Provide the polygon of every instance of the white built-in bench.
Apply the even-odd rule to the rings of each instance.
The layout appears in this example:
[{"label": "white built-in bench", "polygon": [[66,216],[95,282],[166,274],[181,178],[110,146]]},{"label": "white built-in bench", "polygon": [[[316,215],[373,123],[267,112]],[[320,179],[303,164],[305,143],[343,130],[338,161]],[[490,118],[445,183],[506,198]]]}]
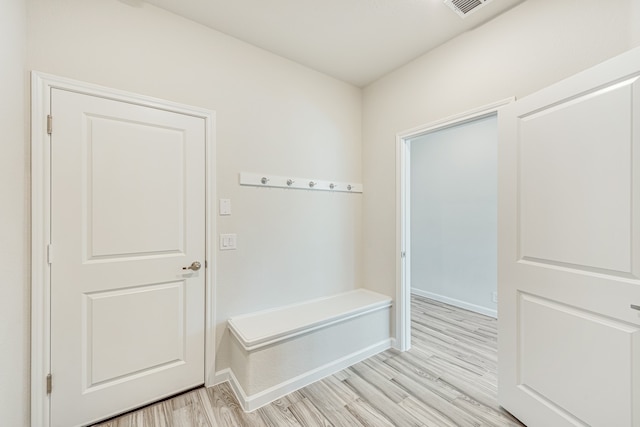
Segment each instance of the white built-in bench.
[{"label": "white built-in bench", "polygon": [[276,309],[229,318],[228,325],[231,335],[231,383],[245,410],[251,411],[302,387],[360,361],[390,347],[390,320],[391,298],[368,290],[360,289]]}]

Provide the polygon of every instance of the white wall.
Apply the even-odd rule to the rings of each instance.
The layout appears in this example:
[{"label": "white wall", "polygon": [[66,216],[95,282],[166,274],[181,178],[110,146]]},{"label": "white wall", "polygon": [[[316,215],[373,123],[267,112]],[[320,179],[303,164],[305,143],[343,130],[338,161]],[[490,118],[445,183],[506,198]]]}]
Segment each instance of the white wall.
[{"label": "white wall", "polygon": [[497,291],[497,116],[494,115],[439,130],[411,139],[410,144],[410,232],[411,286],[414,293],[486,314],[495,315],[497,305],[492,300],[492,293]]},{"label": "white wall", "polygon": [[363,199],[364,225],[364,281],[369,289],[394,296],[396,282],[395,219],[395,136],[399,132],[512,96],[522,97],[625,51],[639,44],[637,0],[528,0],[486,24],[456,38],[365,88],[363,103],[363,172],[365,191]]},{"label": "white wall", "polygon": [[361,195],[243,187],[238,185],[238,173],[242,171],[306,177],[331,180],[361,182],[361,90],[210,29],[138,1],[96,0],[29,0],[28,68],[62,76],[215,110],[217,114],[217,197],[231,199],[233,216],[217,218],[218,233],[238,233],[238,250],[219,253],[217,271],[218,370],[226,367],[226,319],[231,316],[352,289],[362,286],[361,235]]},{"label": "white wall", "polygon": [[25,131],[25,97],[27,93],[27,75],[25,71],[26,43],[26,6],[23,0],[1,0],[0,5],[0,128],[2,132],[2,141],[0,145],[0,266],[0,366],[0,425],[21,427],[27,423],[29,409],[29,309],[28,214],[28,152]]},{"label": "white wall", "polygon": [[[640,43],[640,29],[630,24],[640,16],[637,0],[529,0],[483,27],[469,32],[365,89],[363,139],[365,146],[361,147],[361,93],[358,89],[135,0],[28,0],[28,68],[217,110],[218,196],[233,199],[233,217],[218,219],[219,232],[238,232],[239,251],[220,254],[217,269],[219,330],[228,316],[365,285],[393,296],[395,283],[395,202],[394,139],[399,131],[511,95],[525,95]],[[0,293],[0,385],[0,418],[5,425],[26,425],[28,406],[28,202],[28,153],[24,141],[22,106],[26,98],[22,67],[24,25],[22,0],[2,0],[0,8],[0,72],[3,142],[0,146],[0,183],[3,200],[0,227],[2,285]],[[365,179],[365,196],[241,188],[236,184],[239,170],[350,181]],[[219,369],[227,364],[219,353]]]}]

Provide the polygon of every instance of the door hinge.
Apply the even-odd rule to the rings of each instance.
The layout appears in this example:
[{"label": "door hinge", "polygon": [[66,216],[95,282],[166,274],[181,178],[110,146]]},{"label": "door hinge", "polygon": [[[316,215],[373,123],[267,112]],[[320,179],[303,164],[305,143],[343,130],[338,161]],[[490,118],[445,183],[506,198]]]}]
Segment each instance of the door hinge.
[{"label": "door hinge", "polygon": [[401,258],[405,258],[406,257],[406,253],[405,251],[401,251]]},{"label": "door hinge", "polygon": [[47,244],[47,260],[48,264],[52,264],[53,260],[53,248],[52,244]]},{"label": "door hinge", "polygon": [[205,269],[208,268],[208,264],[206,259],[204,262]]},{"label": "door hinge", "polygon": [[47,134],[51,135],[52,133],[52,115],[47,115]]},{"label": "door hinge", "polygon": [[47,394],[51,394],[52,390],[52,375],[49,373],[46,378],[46,390]]}]

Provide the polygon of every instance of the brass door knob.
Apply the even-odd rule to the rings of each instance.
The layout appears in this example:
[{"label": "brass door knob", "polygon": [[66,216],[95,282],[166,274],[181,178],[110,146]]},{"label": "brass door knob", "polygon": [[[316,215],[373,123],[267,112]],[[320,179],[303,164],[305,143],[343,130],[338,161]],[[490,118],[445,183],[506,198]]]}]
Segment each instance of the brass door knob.
[{"label": "brass door knob", "polygon": [[181,268],[184,270],[188,270],[197,271],[201,268],[201,263],[197,261],[194,261],[190,266]]}]

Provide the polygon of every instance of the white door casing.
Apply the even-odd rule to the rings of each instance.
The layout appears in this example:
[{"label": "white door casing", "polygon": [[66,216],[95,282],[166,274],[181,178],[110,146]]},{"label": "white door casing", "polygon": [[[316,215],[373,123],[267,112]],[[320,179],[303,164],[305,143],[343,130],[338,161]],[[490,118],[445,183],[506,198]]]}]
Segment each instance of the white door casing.
[{"label": "white door casing", "polygon": [[499,403],[529,426],[601,426],[640,427],[640,313],[631,306],[640,304],[640,84],[640,49],[636,49],[509,105],[499,112],[498,286],[499,290]]},{"label": "white door casing", "polygon": [[394,348],[404,352],[411,348],[411,315],[410,311],[411,285],[411,256],[410,252],[411,244],[410,216],[411,172],[410,168],[411,160],[411,140],[427,134],[495,114],[505,105],[514,101],[514,96],[458,114],[401,132],[396,137],[396,250],[397,254],[396,263],[396,276],[395,325],[395,335]]},{"label": "white door casing", "polygon": [[[53,426],[85,425],[209,381],[213,371],[212,276],[205,263],[212,265],[209,209],[212,157],[212,113],[44,75],[34,74],[34,90],[39,85],[42,108],[54,117],[50,145],[36,149],[41,156],[34,155],[34,177],[37,159],[42,161],[42,193],[34,180],[34,273],[34,351],[43,350],[43,355],[33,354],[33,396],[32,425]],[[48,399],[39,374],[53,376],[53,389]],[[197,260],[203,267],[197,271],[182,269]]]}]

